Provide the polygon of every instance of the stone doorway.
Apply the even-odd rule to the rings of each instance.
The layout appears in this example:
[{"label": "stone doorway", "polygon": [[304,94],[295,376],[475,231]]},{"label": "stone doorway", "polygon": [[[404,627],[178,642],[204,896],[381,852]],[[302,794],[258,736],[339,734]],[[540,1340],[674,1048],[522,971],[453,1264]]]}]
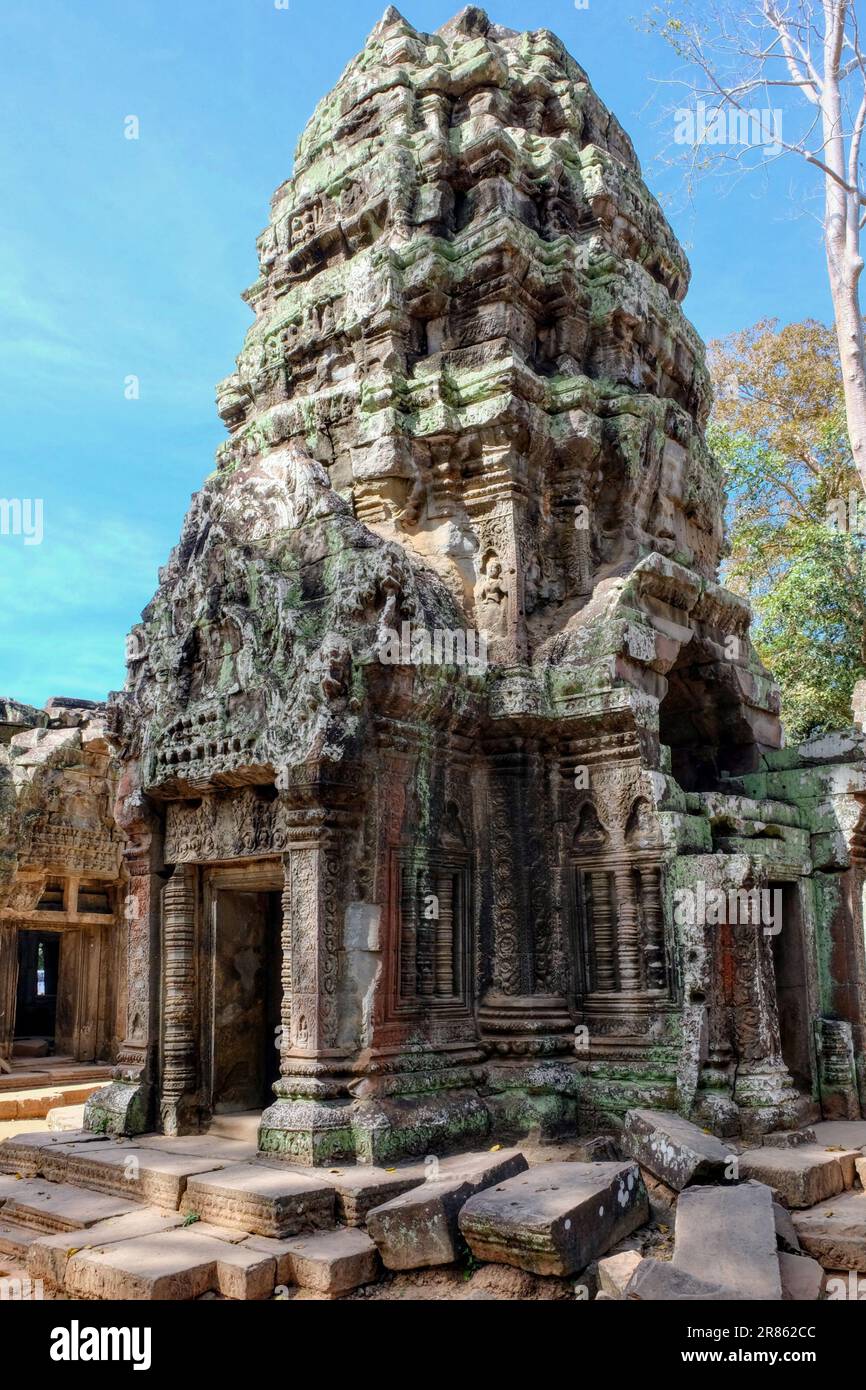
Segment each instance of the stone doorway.
[{"label": "stone doorway", "polygon": [[212,1114],[235,1114],[264,1108],[273,1098],[272,1087],[279,1075],[279,1037],[281,990],[281,894],[272,889],[221,883],[217,877],[211,887],[213,946],[212,952],[210,1106]]},{"label": "stone doorway", "polygon": [[[56,1032],[58,985],[61,940],[58,933],[22,930],[18,934],[18,973],[16,993],[13,1052],[22,1050],[15,1045],[44,1038],[48,1050],[54,1046]],[[40,1055],[32,1051],[29,1055]]]}]

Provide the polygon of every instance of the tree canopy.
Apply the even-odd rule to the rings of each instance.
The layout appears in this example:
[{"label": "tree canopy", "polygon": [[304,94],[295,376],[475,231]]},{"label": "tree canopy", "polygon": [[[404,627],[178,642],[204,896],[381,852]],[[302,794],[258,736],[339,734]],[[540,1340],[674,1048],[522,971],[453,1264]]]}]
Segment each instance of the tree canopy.
[{"label": "tree canopy", "polygon": [[866,674],[866,507],[849,445],[835,330],[813,320],[779,327],[777,320],[766,320],[710,345],[710,365],[717,393],[709,434],[710,444],[724,469],[728,491],[727,527],[729,542],[723,575],[728,586],[749,599],[755,611],[754,638],[757,650],[782,687],[784,718],[790,739],[849,724],[852,685]]}]

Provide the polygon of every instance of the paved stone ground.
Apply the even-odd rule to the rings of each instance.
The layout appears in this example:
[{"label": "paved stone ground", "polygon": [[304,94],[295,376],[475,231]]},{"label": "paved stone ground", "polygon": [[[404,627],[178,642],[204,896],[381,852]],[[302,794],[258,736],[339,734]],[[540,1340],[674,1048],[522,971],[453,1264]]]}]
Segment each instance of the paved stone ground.
[{"label": "paved stone ground", "polygon": [[[656,1121],[665,1141],[643,1146],[644,1162],[629,1156],[628,1133],[547,1146],[533,1141],[383,1168],[349,1165],[311,1170],[256,1155],[253,1119],[241,1116],[223,1132],[180,1138],[151,1135],[128,1141],[46,1130],[44,1122],[8,1122],[13,1139],[0,1145],[0,1277],[47,1298],[185,1299],[524,1300],[528,1301],[744,1296],[795,1299],[848,1296],[826,1292],[866,1269],[866,1121],[819,1125],[799,1136],[772,1136],[757,1150],[734,1144],[749,1169],[746,1183],[693,1181],[678,1193],[665,1179],[707,1171],[693,1161],[703,1133],[661,1113]],[[632,1202],[623,1221],[594,1220],[585,1193],[629,1179],[651,1193]],[[419,1238],[414,1269],[410,1224],[432,1210],[442,1228],[434,1252]],[[408,1255],[393,1257],[393,1227],[377,1215],[396,1211],[409,1230]],[[568,1249],[557,1243],[556,1224],[561,1208],[584,1225]],[[705,1284],[700,1250],[705,1222],[719,1286]],[[804,1208],[801,1202],[825,1190],[828,1171],[836,1194]],[[542,1266],[526,1253],[541,1241],[553,1254]],[[521,1188],[520,1221],[510,1211],[512,1186]],[[759,1197],[761,1231],[768,1223],[765,1240],[755,1240],[755,1201]],[[751,1278],[738,1290],[738,1270],[747,1259]],[[685,1196],[680,1244],[677,1251],[677,1208]],[[827,1225],[826,1211],[838,1213],[842,1223]]]}]

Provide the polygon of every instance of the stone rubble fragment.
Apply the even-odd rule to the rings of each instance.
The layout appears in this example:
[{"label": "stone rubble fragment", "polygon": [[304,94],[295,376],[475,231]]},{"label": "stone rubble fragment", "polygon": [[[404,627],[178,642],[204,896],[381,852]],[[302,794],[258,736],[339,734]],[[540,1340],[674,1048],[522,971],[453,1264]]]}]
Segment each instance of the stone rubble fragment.
[{"label": "stone rubble fragment", "polygon": [[855,1190],[840,1194],[807,1210],[793,1212],[794,1225],[803,1250],[819,1261],[825,1270],[832,1271],[841,1270],[866,1272],[866,1191]]},{"label": "stone rubble fragment", "polygon": [[731,1175],[731,1160],[736,1154],[729,1146],[675,1113],[634,1108],[626,1113],[622,1137],[624,1151],[672,1189],[680,1191],[691,1183],[720,1182]]},{"label": "stone rubble fragment", "polygon": [[402,1270],[447,1264],[456,1259],[459,1247],[458,1219],[465,1203],[475,1194],[505,1182],[528,1169],[525,1157],[517,1150],[504,1150],[494,1154],[460,1156],[443,1160],[437,1166],[437,1176],[368,1212],[367,1229],[378,1247],[384,1266],[390,1270]]},{"label": "stone rubble fragment", "polygon": [[460,1214],[459,1227],[476,1259],[511,1264],[538,1274],[568,1275],[588,1265],[648,1220],[647,1196],[636,1163],[549,1164],[538,1167],[478,1194],[467,1202]]},{"label": "stone rubble fragment", "polygon": [[782,1295],[772,1190],[759,1182],[747,1181],[735,1186],[698,1186],[687,1188],[680,1195],[677,1206],[673,1263],[676,1270],[699,1280],[708,1280],[731,1291],[741,1299],[779,1301]]},{"label": "stone rubble fragment", "polygon": [[771,1187],[784,1204],[793,1209],[809,1208],[852,1187],[854,1182],[856,1153],[852,1152],[830,1153],[815,1144],[789,1148],[764,1147],[744,1152],[739,1159],[739,1175],[745,1179],[754,1179]]}]

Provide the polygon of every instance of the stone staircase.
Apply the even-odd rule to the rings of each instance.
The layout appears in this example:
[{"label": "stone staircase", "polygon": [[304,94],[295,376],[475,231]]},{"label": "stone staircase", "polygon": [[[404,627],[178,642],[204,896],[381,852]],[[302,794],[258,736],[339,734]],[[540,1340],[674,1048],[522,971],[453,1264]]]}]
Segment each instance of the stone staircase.
[{"label": "stone staircase", "polygon": [[[16,1136],[0,1144],[0,1277],[10,1261],[62,1297],[106,1299],[337,1297],[404,1273],[455,1265],[470,1250],[475,1263],[511,1266],[544,1280],[580,1275],[591,1283],[609,1262],[601,1296],[651,1299],[691,1297],[815,1298],[824,1286],[825,1271],[866,1270],[866,1122],[770,1136],[761,1148],[739,1152],[678,1117],[653,1111],[631,1111],[620,1143],[630,1157],[590,1162],[574,1156],[504,1148],[382,1167],[355,1165],[308,1169],[257,1153],[251,1138],[206,1134],[182,1139],[153,1135],[135,1141],[49,1131]],[[662,1188],[677,1211],[674,1258],[643,1259],[633,1246],[644,1241]],[[733,1180],[725,1172],[735,1158]]]}]

